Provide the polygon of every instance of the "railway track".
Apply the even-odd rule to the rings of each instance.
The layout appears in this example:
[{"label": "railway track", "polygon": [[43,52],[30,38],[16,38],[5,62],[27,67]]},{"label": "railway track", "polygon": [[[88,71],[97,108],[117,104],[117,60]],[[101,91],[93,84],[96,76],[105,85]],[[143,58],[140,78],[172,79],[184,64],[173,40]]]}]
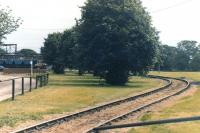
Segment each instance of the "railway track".
[{"label": "railway track", "polygon": [[149,76],[152,78],[158,78],[166,81],[167,83],[166,85],[160,88],[151,90],[144,93],[140,94],[134,96],[119,100],[86,110],[52,120],[41,123],[15,132],[16,133],[42,132],[43,133],[50,132],[54,133],[55,132],[75,133],[75,132],[79,133],[86,132],[95,132],[95,129],[101,126],[109,125],[116,121],[118,121],[127,117],[139,111],[149,107],[155,104],[166,100],[170,98],[183,92],[188,89],[190,84],[187,81],[178,79],[168,79],[163,77],[153,76]]}]

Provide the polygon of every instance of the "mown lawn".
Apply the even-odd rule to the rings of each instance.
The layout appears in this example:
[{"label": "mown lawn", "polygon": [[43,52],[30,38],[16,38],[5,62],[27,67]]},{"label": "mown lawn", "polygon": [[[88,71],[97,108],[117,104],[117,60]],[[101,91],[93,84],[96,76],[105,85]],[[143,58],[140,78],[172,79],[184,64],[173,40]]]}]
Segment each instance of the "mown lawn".
[{"label": "mown lawn", "polygon": [[[151,120],[155,120],[173,118],[185,117],[196,116],[200,116],[200,86],[198,86],[198,90],[197,91],[193,96],[189,96],[184,98],[180,100],[174,105],[173,106],[158,112],[154,113],[148,113],[141,117],[140,120],[142,121]],[[186,122],[188,123],[174,124],[160,125],[156,126],[152,126],[137,128],[133,129],[128,133],[200,133],[200,122]],[[200,72],[163,72],[159,73],[157,72],[153,72],[150,74],[167,76],[176,77],[186,77],[192,79],[196,81],[200,81]]]},{"label": "mown lawn", "polygon": [[125,86],[114,86],[104,85],[104,81],[101,81],[97,78],[92,77],[91,75],[79,76],[73,74],[57,75],[52,75],[51,73],[50,78],[49,86],[35,90],[30,93],[26,93],[25,96],[17,96],[15,101],[7,100],[0,103],[0,127],[7,126],[16,126],[16,123],[20,122],[24,122],[28,120],[38,120],[43,119],[44,115],[56,114],[60,114],[66,112],[72,112],[78,109],[85,108],[83,107],[93,106],[99,103],[104,102],[115,99],[128,96],[151,88],[162,86],[164,83],[154,79],[150,79],[139,77],[132,77],[129,83]]}]

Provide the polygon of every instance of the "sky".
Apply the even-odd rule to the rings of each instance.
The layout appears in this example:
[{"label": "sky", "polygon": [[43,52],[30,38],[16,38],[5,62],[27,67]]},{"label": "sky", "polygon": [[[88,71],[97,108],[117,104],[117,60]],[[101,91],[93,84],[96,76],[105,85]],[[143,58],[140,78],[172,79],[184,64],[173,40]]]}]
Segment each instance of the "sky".
[{"label": "sky", "polygon": [[[18,49],[29,48],[34,50],[40,53],[40,49],[43,44],[45,39],[49,33],[57,32],[61,32],[68,28],[72,27],[75,23],[75,18],[80,18],[81,14],[79,7],[83,5],[86,0],[0,0],[0,8],[4,8],[8,6],[13,10],[12,14],[17,17],[21,17],[24,23],[14,32],[6,36],[7,38],[3,43],[11,43],[18,44]],[[200,1],[198,0],[142,0],[143,5],[152,17],[152,21],[153,25],[160,33],[160,41],[164,44],[175,46],[179,41],[184,40],[195,40],[200,42],[200,20],[199,16],[200,8],[199,9]]]}]

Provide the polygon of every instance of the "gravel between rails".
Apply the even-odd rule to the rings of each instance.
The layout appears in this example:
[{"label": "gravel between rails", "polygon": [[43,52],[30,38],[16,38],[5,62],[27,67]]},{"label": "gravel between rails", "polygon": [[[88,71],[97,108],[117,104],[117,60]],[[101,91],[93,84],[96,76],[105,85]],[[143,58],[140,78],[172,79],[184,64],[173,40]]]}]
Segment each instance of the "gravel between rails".
[{"label": "gravel between rails", "polygon": [[165,96],[167,96],[182,89],[185,85],[182,81],[174,80],[172,80],[172,85],[166,89],[163,90],[154,94],[139,98],[135,100],[124,103],[108,108],[104,110],[100,110],[99,112],[95,112],[91,114],[82,116],[79,118],[65,122],[59,125],[56,125],[48,129],[40,131],[37,132],[39,133],[53,133],[57,132],[62,133],[83,133],[92,128],[96,126],[100,123],[107,121],[113,118],[123,114],[126,112],[128,112],[133,109],[152,102]]}]

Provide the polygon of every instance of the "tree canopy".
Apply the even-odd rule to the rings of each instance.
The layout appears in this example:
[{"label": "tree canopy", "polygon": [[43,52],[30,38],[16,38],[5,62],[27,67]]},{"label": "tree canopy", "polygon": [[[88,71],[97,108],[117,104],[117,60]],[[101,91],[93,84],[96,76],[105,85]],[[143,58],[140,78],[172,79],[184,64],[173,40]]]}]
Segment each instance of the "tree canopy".
[{"label": "tree canopy", "polygon": [[48,65],[52,65],[53,67],[54,72],[57,73],[64,73],[64,60],[62,56],[62,49],[63,49],[61,41],[62,39],[62,35],[64,34],[60,33],[51,33],[53,34],[49,34],[47,38],[46,38],[44,43],[44,47],[41,48],[41,52],[43,57],[43,59]]},{"label": "tree canopy", "polygon": [[55,33],[49,34],[44,43],[44,47],[41,48],[41,52],[44,60],[47,64],[54,66],[53,67],[54,72],[57,73],[61,74],[65,72],[64,71],[65,67],[70,68],[76,68],[76,61],[78,53],[75,53],[76,51],[77,38],[75,30],[75,28],[65,30],[63,33]]},{"label": "tree canopy", "polygon": [[91,70],[98,73],[105,73],[105,77],[108,84],[116,84],[122,85],[126,83],[128,79],[128,75],[129,71],[142,73],[147,71],[148,66],[152,65],[158,43],[158,37],[157,33],[155,29],[151,23],[151,18],[149,14],[145,10],[140,0],[88,0],[85,5],[82,9],[82,17],[79,22],[80,32],[79,42],[82,61],[81,63],[85,66],[87,70]]},{"label": "tree canopy", "polygon": [[170,46],[166,45],[161,45],[160,48],[160,53],[161,61],[162,61],[160,65],[161,65],[161,70],[170,70],[187,71],[195,71],[200,70],[199,64],[199,60],[200,46],[198,42],[197,41],[189,40],[184,40],[177,43],[177,47]]},{"label": "tree canopy", "polygon": [[19,27],[22,22],[20,18],[17,18],[13,17],[11,13],[13,13],[11,12],[13,11],[8,8],[4,9],[0,9],[0,43],[4,37],[5,39],[5,35],[9,34],[14,31]]},{"label": "tree canopy", "polygon": [[22,49],[18,51],[17,54],[28,57],[31,57],[37,55],[37,52],[33,51],[35,50],[29,49]]}]

